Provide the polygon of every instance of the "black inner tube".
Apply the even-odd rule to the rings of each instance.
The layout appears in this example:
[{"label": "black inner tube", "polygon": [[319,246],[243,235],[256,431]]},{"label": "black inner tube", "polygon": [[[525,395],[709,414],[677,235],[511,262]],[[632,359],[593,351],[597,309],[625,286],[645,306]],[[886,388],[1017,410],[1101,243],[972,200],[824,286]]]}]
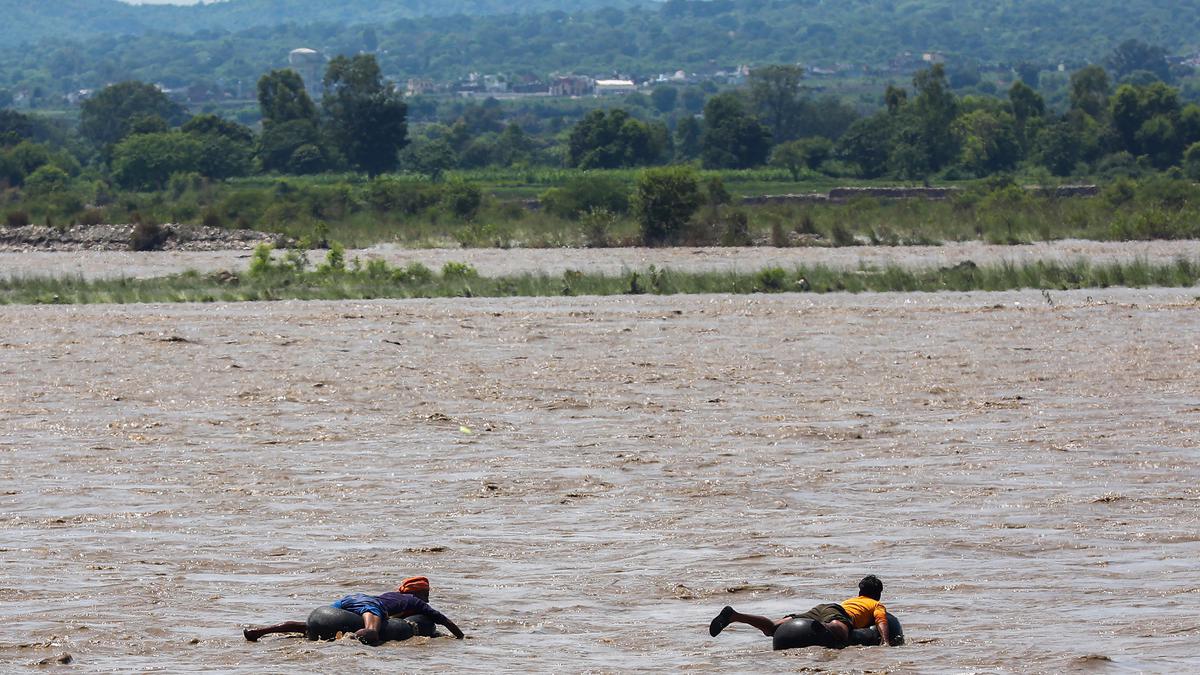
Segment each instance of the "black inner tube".
[{"label": "black inner tube", "polygon": [[[354,632],[365,627],[362,615],[342,609],[330,606],[323,606],[312,610],[306,621],[306,635],[309,640],[332,640],[340,633]],[[384,641],[399,641],[406,640],[416,634],[420,634],[409,620],[396,618],[385,621],[380,638]]]},{"label": "black inner tube", "polygon": [[[817,646],[839,649],[844,646],[838,643],[831,632],[819,623],[810,619],[796,618],[778,626],[773,636],[773,649],[779,650]],[[850,645],[870,646],[882,644],[877,625],[866,628],[853,630],[850,635]],[[892,614],[888,613],[887,617],[892,646],[904,643],[903,630],[900,623]]]}]

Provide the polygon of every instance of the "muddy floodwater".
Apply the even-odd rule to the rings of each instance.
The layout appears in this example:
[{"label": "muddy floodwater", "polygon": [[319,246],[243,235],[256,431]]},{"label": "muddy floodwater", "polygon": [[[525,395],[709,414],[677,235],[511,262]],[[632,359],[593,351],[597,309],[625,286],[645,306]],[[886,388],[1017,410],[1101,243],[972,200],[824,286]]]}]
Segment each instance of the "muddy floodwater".
[{"label": "muddy floodwater", "polygon": [[[1065,672],[1196,671],[1200,659],[1200,289],[942,294],[699,296],[0,308],[0,662],[7,671],[70,655],[76,671],[348,672],[352,669],[442,672],[718,671]],[[270,636],[253,645],[241,639],[241,625],[298,618],[350,591],[383,591],[413,573],[432,577],[432,603],[464,627],[469,640],[419,639],[377,647]],[[707,623],[722,606],[777,616],[845,598],[867,572],[884,578],[884,603],[905,623],[908,647],[771,652],[769,641],[743,625],[710,639]]]}]

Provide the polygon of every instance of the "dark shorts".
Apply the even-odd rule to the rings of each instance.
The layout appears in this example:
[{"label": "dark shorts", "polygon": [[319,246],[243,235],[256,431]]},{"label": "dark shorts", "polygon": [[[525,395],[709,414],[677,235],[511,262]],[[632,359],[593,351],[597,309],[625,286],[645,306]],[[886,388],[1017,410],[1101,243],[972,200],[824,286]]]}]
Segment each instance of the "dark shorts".
[{"label": "dark shorts", "polygon": [[797,618],[811,619],[823,623],[828,623],[835,620],[844,623],[849,629],[853,629],[853,621],[845,611],[840,604],[832,603],[817,605],[817,606],[801,614],[791,614],[790,617]]},{"label": "dark shorts", "polygon": [[377,598],[364,594],[359,593],[345,596],[332,604],[333,607],[353,612],[357,614],[371,613],[385,619],[387,618],[387,614]]}]

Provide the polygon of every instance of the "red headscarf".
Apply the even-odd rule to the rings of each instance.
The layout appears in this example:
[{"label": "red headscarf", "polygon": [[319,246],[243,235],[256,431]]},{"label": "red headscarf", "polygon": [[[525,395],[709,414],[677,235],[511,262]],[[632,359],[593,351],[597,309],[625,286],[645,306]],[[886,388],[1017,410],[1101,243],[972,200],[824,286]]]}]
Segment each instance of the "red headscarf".
[{"label": "red headscarf", "polygon": [[427,577],[421,576],[417,576],[404,579],[398,587],[399,592],[404,593],[428,592],[431,588]]}]

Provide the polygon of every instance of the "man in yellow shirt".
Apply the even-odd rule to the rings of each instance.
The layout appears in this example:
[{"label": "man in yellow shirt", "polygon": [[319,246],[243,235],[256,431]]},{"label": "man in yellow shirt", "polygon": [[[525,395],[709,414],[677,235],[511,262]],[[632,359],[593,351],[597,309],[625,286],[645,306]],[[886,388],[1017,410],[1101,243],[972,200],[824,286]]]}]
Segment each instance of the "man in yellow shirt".
[{"label": "man in yellow shirt", "polygon": [[792,614],[778,620],[773,620],[767,617],[739,613],[728,605],[710,622],[710,635],[715,637],[731,623],[745,623],[759,629],[767,636],[773,636],[779,626],[796,618],[810,619],[830,633],[829,646],[846,647],[850,642],[850,630],[867,628],[873,624],[878,627],[882,645],[892,644],[885,606],[880,601],[883,585],[875,575],[868,575],[859,582],[859,595],[839,604],[829,603],[819,605],[802,614]]}]

